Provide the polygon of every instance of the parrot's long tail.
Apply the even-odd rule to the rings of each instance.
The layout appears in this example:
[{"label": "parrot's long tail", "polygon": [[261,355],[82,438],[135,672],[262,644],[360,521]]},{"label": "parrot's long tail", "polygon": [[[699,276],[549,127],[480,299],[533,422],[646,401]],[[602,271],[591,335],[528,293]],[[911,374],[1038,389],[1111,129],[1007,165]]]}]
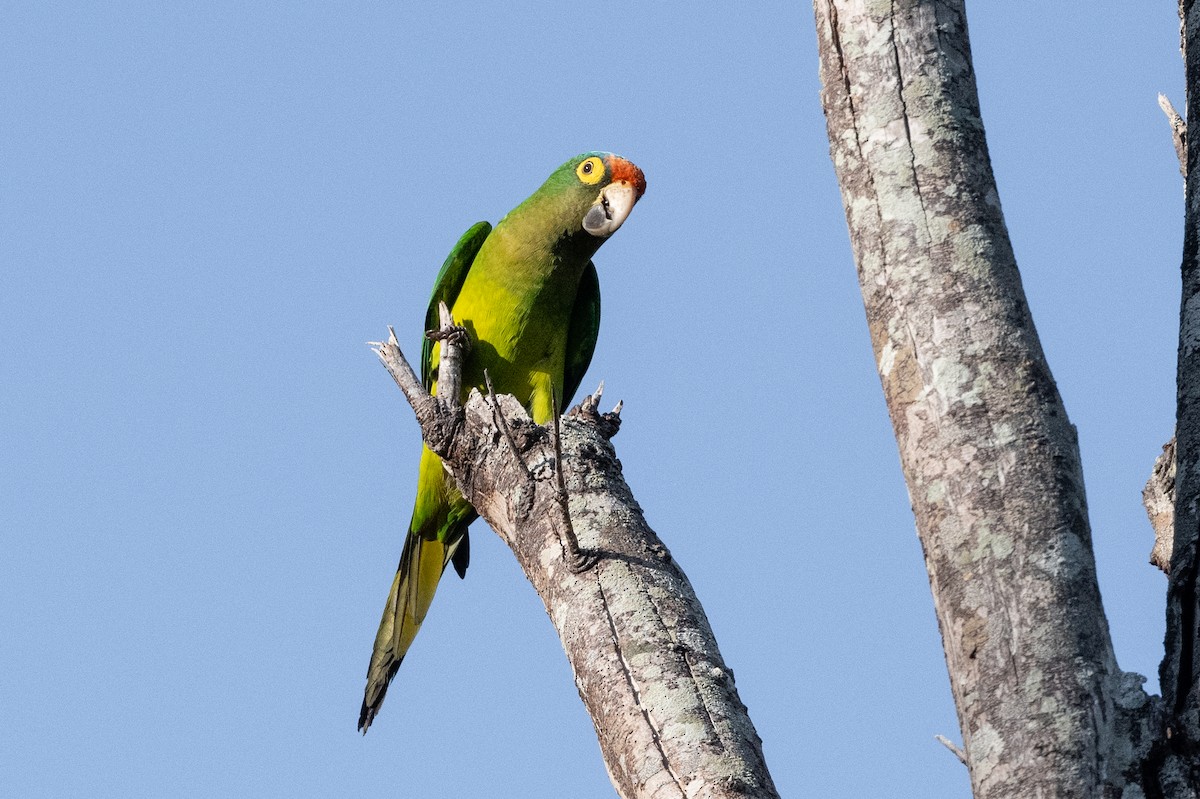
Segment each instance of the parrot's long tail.
[{"label": "parrot's long tail", "polygon": [[424,537],[414,532],[408,533],[375,642],[367,677],[365,693],[357,728],[364,734],[379,711],[390,681],[394,676],[426,615],[445,567],[455,556],[456,551],[466,540],[464,524],[461,534],[453,536],[450,543]]}]

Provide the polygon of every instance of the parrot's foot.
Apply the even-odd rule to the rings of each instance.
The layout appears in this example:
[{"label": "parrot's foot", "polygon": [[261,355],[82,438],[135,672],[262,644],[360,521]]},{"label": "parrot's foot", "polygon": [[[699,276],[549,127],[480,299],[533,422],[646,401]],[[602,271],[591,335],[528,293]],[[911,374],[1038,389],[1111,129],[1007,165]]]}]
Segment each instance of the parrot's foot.
[{"label": "parrot's foot", "polygon": [[[560,543],[563,549],[565,562],[572,573],[579,574],[589,569],[598,562],[599,558],[593,553],[586,552],[581,548],[572,523],[569,505],[569,497],[563,473],[563,456],[561,442],[560,418],[556,413],[552,418],[552,425],[554,440],[556,495],[562,516],[559,534]],[[560,407],[552,387],[551,391],[552,407],[556,408]]]},{"label": "parrot's foot", "polygon": [[558,477],[559,484],[556,492],[558,502],[561,512],[561,524],[557,526],[559,540],[563,551],[564,561],[571,572],[575,574],[586,572],[599,562],[599,554],[583,549],[580,545],[570,516],[568,495],[559,472]]},{"label": "parrot's foot", "polygon": [[573,551],[568,545],[567,541],[563,540],[565,555],[564,559],[570,571],[575,574],[580,574],[589,570],[599,562],[599,556],[594,553],[585,551],[576,546]]},{"label": "parrot's foot", "polygon": [[471,345],[470,337],[468,330],[464,327],[456,325],[451,325],[440,329],[426,331],[425,336],[429,340],[449,343],[460,347],[464,354],[470,351]]},{"label": "parrot's foot", "polygon": [[605,438],[610,439],[619,431],[621,422],[620,415],[623,405],[623,401],[618,402],[612,411],[607,413],[601,413],[598,409],[603,394],[604,386],[602,381],[594,393],[583,398],[580,403],[569,411],[568,415],[582,420],[596,428]]}]

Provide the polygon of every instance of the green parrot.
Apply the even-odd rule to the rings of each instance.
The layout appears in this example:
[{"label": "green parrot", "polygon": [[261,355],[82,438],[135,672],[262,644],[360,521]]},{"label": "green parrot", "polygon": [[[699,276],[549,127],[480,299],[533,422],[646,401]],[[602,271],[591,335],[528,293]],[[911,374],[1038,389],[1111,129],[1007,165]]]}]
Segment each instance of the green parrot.
[{"label": "green parrot", "polygon": [[[609,153],[589,152],[569,160],[553,172],[543,185],[493,227],[484,221],[474,225],[457,241],[437,277],[425,321],[426,330],[438,328],[438,302],[446,302],[456,323],[467,329],[471,344],[463,363],[463,400],[472,387],[483,388],[486,369],[496,391],[517,396],[536,423],[543,424],[565,410],[591,360],[598,334],[600,303],[598,276],[590,259],[605,240],[621,226],[647,187],[642,171],[629,161]],[[478,516],[445,472],[438,456],[423,446],[414,511],[374,645],[358,726],[364,734],[381,708],[388,686],[426,615],[445,567],[451,563],[462,578],[469,562],[468,525]],[[422,380],[429,392],[436,392],[440,344],[425,340],[422,353]]]}]

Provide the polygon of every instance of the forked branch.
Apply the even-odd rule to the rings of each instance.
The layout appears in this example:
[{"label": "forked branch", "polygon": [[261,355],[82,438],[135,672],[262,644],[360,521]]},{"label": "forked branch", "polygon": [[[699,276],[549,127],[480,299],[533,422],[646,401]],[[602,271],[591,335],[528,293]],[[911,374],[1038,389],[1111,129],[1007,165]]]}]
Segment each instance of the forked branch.
[{"label": "forked branch", "polygon": [[[413,407],[427,445],[440,456],[466,497],[511,549],[543,601],[574,671],[576,686],[592,718],[612,783],[625,799],[777,798],[761,752],[761,745],[701,607],[685,575],[647,524],[622,475],[610,439],[620,421],[615,414],[599,414],[591,397],[559,421],[557,436],[534,424],[516,398],[471,390],[463,408],[442,398],[441,388],[455,380],[453,360],[443,352],[439,368],[439,400],[424,391],[392,335],[375,350]],[[577,571],[565,560],[560,535],[563,515],[569,516],[579,547],[596,558],[593,566]],[[440,338],[443,349],[457,345],[452,339]]]}]

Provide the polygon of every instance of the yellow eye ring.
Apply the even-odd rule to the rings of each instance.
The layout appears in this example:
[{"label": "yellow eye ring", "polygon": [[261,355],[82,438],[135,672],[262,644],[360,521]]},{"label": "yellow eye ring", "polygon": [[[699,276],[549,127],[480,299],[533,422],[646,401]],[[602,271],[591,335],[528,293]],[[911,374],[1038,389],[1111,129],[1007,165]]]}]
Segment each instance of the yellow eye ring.
[{"label": "yellow eye ring", "polygon": [[583,183],[587,185],[594,185],[600,182],[604,177],[605,171],[602,159],[593,155],[580,163],[576,170],[577,177]]}]

